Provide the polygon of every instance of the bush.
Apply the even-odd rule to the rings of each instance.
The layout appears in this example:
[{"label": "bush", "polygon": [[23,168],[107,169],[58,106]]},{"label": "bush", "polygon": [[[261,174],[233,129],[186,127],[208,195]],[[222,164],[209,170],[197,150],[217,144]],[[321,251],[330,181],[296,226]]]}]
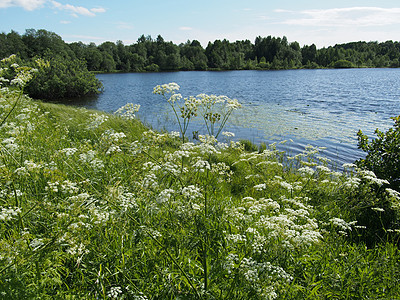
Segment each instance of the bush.
[{"label": "bush", "polygon": [[400,115],[392,118],[395,122],[394,126],[384,133],[377,129],[375,131],[377,138],[370,141],[366,135],[360,130],[358,133],[358,147],[367,153],[366,158],[358,160],[356,163],[359,167],[369,170],[375,173],[377,177],[389,181],[389,187],[400,193]]},{"label": "bush", "polygon": [[333,68],[353,68],[354,66],[352,62],[345,60],[339,60],[337,61],[332,64]]},{"label": "bush", "polygon": [[26,90],[31,97],[38,99],[43,99],[50,100],[66,98],[74,98],[93,95],[100,93],[102,88],[101,82],[96,78],[94,74],[88,71],[84,61],[75,59],[67,59],[60,57],[55,57],[45,62],[41,60],[40,68],[35,78],[27,85]]},{"label": "bush", "polygon": [[400,116],[391,118],[395,121],[395,125],[386,132],[383,132],[378,129],[374,130],[377,138],[371,140],[360,130],[358,133],[358,147],[367,153],[366,158],[357,160],[356,164],[364,175],[364,179],[372,183],[364,191],[359,187],[353,204],[349,203],[351,212],[352,211],[359,225],[366,226],[368,230],[367,241],[372,242],[380,240],[388,232],[393,232],[398,230],[400,221],[400,122]]}]

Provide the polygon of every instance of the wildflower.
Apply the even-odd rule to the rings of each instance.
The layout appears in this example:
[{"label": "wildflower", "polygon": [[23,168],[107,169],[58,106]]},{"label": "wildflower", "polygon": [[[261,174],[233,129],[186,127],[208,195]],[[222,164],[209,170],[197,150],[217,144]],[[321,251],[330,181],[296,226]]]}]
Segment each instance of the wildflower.
[{"label": "wildflower", "polygon": [[356,168],[356,165],[352,163],[345,163],[342,165],[344,169],[347,169]]},{"label": "wildflower", "polygon": [[128,103],[126,104],[118,109],[118,110],[114,112],[114,114],[126,119],[135,119],[136,117],[135,113],[139,111],[140,107],[140,105],[131,103]]},{"label": "wildflower", "polygon": [[109,154],[115,153],[122,152],[121,148],[120,147],[115,145],[111,145],[108,149],[106,153],[106,155],[111,155]]},{"label": "wildflower", "polygon": [[21,168],[17,168],[14,172],[15,173],[19,176],[25,176],[29,175],[28,170],[24,167],[19,167]]},{"label": "wildflower", "polygon": [[323,172],[330,173],[331,171],[328,167],[319,165],[320,166],[315,167],[320,171]]},{"label": "wildflower", "polygon": [[152,173],[145,175],[145,177],[143,179],[142,184],[144,188],[154,188],[158,186],[158,182],[157,177],[154,173]]},{"label": "wildflower", "polygon": [[224,131],[223,133],[222,131],[222,135],[226,136],[227,137],[235,137],[235,134],[231,132]]},{"label": "wildflower", "polygon": [[180,89],[180,86],[176,83],[173,82],[168,84],[158,85],[155,88],[154,86],[153,93],[156,94],[164,95],[167,94],[174,94],[175,92],[176,91]]},{"label": "wildflower", "polygon": [[79,150],[75,148],[65,148],[60,150],[59,151],[59,152],[65,154],[67,157],[71,156]]},{"label": "wildflower", "polygon": [[202,173],[206,171],[204,170],[210,170],[211,168],[211,167],[208,161],[206,161],[199,159],[193,166],[193,167],[196,171]]},{"label": "wildflower", "polygon": [[264,183],[256,185],[253,187],[253,188],[258,191],[261,191],[266,189],[266,184]]},{"label": "wildflower", "polygon": [[16,59],[17,55],[16,57],[16,54],[11,54],[9,57],[5,58],[3,58],[0,62],[7,63],[7,62],[11,62]]},{"label": "wildflower", "polygon": [[161,203],[168,202],[172,196],[175,192],[173,189],[166,189],[162,191],[161,191],[158,196],[157,199],[158,202]]},{"label": "wildflower", "polygon": [[286,189],[290,191],[293,189],[293,186],[290,184],[284,181],[279,181],[279,185]]},{"label": "wildflower", "polygon": [[104,163],[99,159],[95,157],[97,153],[97,152],[93,150],[90,150],[85,153],[80,154],[79,158],[80,158],[81,161],[86,163],[90,165],[96,171],[100,170],[100,169],[104,168]]},{"label": "wildflower", "polygon": [[226,240],[231,241],[236,244],[237,243],[246,242],[247,240],[246,236],[245,235],[237,234],[229,234],[226,236]]},{"label": "wildflower", "polygon": [[386,190],[390,196],[398,199],[399,201],[400,199],[400,193],[395,190],[388,188],[386,188]]},{"label": "wildflower", "polygon": [[238,255],[231,253],[225,258],[224,268],[228,273],[229,274],[231,273],[235,266],[235,265],[239,258]]},{"label": "wildflower", "polygon": [[389,184],[389,181],[387,180],[381,179],[371,176],[364,176],[364,178],[368,180],[372,183],[375,183],[379,185],[380,186],[382,186],[384,184]]},{"label": "wildflower", "polygon": [[103,135],[104,137],[108,136],[106,137],[113,142],[117,142],[121,139],[126,137],[125,133],[121,132],[116,133],[110,130],[111,131],[106,131]]},{"label": "wildflower", "polygon": [[80,255],[89,253],[89,250],[87,249],[85,249],[85,245],[82,243],[78,244],[80,245],[74,244],[72,244],[69,249],[66,250],[66,252],[74,256],[77,255],[81,256]]},{"label": "wildflower", "polygon": [[382,212],[386,211],[382,208],[378,207],[375,207],[371,208],[371,209],[377,212]]},{"label": "wildflower", "polygon": [[350,188],[357,188],[359,185],[361,181],[361,179],[356,177],[350,177],[344,184],[345,187]]},{"label": "wildflower", "polygon": [[190,199],[191,200],[195,200],[202,197],[202,196],[200,188],[197,187],[193,185],[188,185],[190,186],[184,187],[181,191],[182,195]]},{"label": "wildflower", "polygon": [[227,99],[227,107],[233,110],[235,110],[242,107],[242,106],[238,101],[237,99]]},{"label": "wildflower", "polygon": [[376,176],[374,172],[369,170],[359,170],[358,172],[361,176],[366,177],[371,177],[376,178]]},{"label": "wildflower", "polygon": [[15,143],[16,139],[15,137],[11,137],[3,140],[2,143],[5,144],[5,148],[9,150],[11,152],[16,152],[14,151],[18,150],[19,146],[16,142]]},{"label": "wildflower", "polygon": [[27,170],[31,172],[42,168],[43,166],[41,164],[37,164],[31,161],[26,160],[25,159],[24,164],[27,169]]},{"label": "wildflower", "polygon": [[[178,93],[179,94],[172,94],[168,100],[169,103],[173,104],[178,101],[182,99],[182,95]],[[186,100],[185,103],[186,105]]]},{"label": "wildflower", "polygon": [[0,207],[0,221],[7,221],[11,220],[19,214],[21,213],[21,209],[17,207],[13,207],[5,208]]},{"label": "wildflower", "polygon": [[85,127],[89,130],[95,129],[99,127],[102,124],[108,120],[108,116],[107,116],[103,114],[91,114],[91,116],[90,114],[91,119],[90,123]]},{"label": "wildflower", "polygon": [[201,210],[201,206],[197,204],[193,203],[192,204],[192,209],[195,210]]},{"label": "wildflower", "polygon": [[338,227],[343,230],[347,230],[351,231],[352,229],[349,223],[348,223],[342,219],[338,218],[333,218],[329,220],[334,226]]},{"label": "wildflower", "polygon": [[170,137],[173,138],[179,138],[180,136],[180,132],[175,131],[171,131],[169,134]]}]

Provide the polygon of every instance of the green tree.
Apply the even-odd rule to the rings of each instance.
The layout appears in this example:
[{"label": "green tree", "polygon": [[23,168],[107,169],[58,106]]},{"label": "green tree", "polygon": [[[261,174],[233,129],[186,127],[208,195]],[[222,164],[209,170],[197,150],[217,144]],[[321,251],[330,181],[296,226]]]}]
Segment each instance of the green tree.
[{"label": "green tree", "polygon": [[188,41],[184,44],[180,44],[180,54],[182,59],[181,61],[182,65],[182,69],[191,70],[195,69],[196,70],[206,70],[208,61],[205,51],[197,40]]},{"label": "green tree", "polygon": [[29,58],[37,56],[42,56],[47,53],[49,56],[53,55],[57,55],[62,56],[68,58],[75,58],[75,54],[62,39],[61,37],[53,32],[48,31],[43,29],[38,30],[32,29],[27,29],[25,33],[22,37],[22,40],[26,46],[27,50],[27,54]]},{"label": "green tree", "polygon": [[317,56],[317,51],[316,46],[317,45],[313,44],[310,46],[305,45],[301,50],[302,59],[302,63],[303,65],[307,65],[311,63],[316,62]]},{"label": "green tree", "polygon": [[81,60],[67,60],[59,56],[50,59],[48,66],[42,66],[33,80],[32,79],[26,87],[26,90],[31,97],[41,99],[52,100],[66,98],[73,98],[97,94],[101,92],[102,84],[94,75],[87,70],[85,62]]}]

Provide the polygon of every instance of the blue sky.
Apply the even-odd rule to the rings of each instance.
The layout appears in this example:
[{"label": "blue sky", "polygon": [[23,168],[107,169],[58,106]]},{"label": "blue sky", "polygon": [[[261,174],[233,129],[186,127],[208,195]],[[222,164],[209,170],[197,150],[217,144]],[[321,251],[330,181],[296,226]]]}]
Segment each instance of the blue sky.
[{"label": "blue sky", "polygon": [[44,29],[55,32],[67,42],[80,41],[86,43],[93,42],[99,44],[105,41],[114,41],[121,40],[126,44],[135,43],[141,34],[150,35],[155,39],[159,34],[167,41],[172,41],[177,44],[196,39],[205,47],[209,41],[226,38],[231,41],[250,39],[253,43],[257,36],[287,37],[289,42],[297,41],[302,45],[315,43],[318,48],[353,41],[400,41],[400,0],[371,1],[367,0],[338,0],[334,1],[316,0],[249,0],[245,1],[229,0],[146,0],[87,0],[83,1],[69,0],[0,0],[0,31],[7,33],[14,30],[22,34],[29,28]]}]

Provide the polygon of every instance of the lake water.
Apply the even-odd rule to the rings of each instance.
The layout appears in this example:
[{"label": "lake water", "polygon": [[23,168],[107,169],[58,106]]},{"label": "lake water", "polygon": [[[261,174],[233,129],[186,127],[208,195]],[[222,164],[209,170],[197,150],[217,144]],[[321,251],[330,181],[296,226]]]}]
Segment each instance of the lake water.
[{"label": "lake water", "polygon": [[[375,129],[387,130],[394,122],[389,118],[400,114],[400,69],[339,69],[337,70],[306,70],[260,71],[188,72],[108,74],[96,75],[104,84],[104,92],[95,98],[83,100],[74,104],[109,112],[113,112],[129,102],[141,105],[139,118],[156,129],[178,130],[171,109],[161,95],[152,95],[153,87],[160,84],[175,82],[181,86],[180,93],[185,97],[202,93],[222,95],[238,99],[244,107],[233,115],[225,130],[235,132],[237,139],[247,139],[255,143],[289,141],[278,147],[295,155],[308,144],[327,147],[323,154],[338,164],[350,162],[364,156],[363,152],[357,149],[357,140],[356,133],[360,129],[372,138]],[[190,127],[188,132],[199,129],[205,133],[200,122]]]}]

